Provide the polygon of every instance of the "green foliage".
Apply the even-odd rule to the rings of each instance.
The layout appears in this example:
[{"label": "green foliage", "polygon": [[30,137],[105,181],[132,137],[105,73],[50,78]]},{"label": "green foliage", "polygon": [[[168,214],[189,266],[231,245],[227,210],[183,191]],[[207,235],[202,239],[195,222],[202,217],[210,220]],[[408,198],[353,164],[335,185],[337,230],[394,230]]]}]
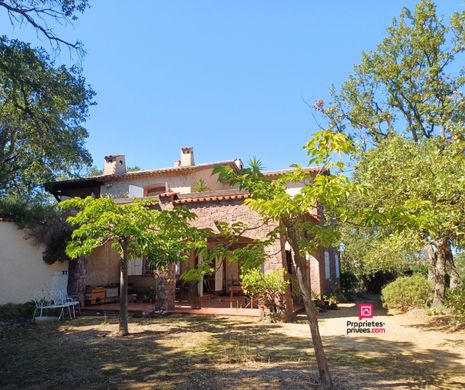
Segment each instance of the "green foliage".
[{"label": "green foliage", "polygon": [[252,296],[267,307],[274,312],[284,310],[284,295],[289,283],[288,281],[284,280],[284,270],[279,269],[267,274],[256,268],[255,269],[243,270],[241,274],[242,288],[245,294]]},{"label": "green foliage", "polygon": [[38,225],[44,225],[56,215],[57,209],[52,205],[39,202],[31,202],[24,200],[20,197],[16,196],[9,196],[5,198],[0,198],[0,215],[1,217],[13,220],[21,228],[33,228]]},{"label": "green foliage", "polygon": [[[89,166],[84,175],[84,177],[98,176],[103,175],[103,169],[98,168],[98,167],[94,165],[90,167]],[[66,178],[61,178],[59,179],[63,180]]]},{"label": "green foliage", "polygon": [[75,228],[72,234],[72,240],[67,244],[66,252],[70,258],[76,258],[83,255],[88,255],[96,248],[109,241],[122,258],[125,254],[129,260],[140,257],[144,257],[150,262],[158,267],[164,267],[168,264],[186,259],[186,254],[191,249],[199,250],[206,245],[206,232],[192,227],[189,223],[197,217],[187,209],[182,207],[161,211],[154,209],[152,203],[135,199],[129,204],[115,204],[111,198],[107,197],[95,199],[88,197],[84,199],[78,198],[69,199],[59,204],[61,208],[78,210],[76,214],[68,217],[67,221]]},{"label": "green foliage", "polygon": [[454,260],[456,265],[457,271],[462,281],[462,283],[465,287],[465,252],[458,252],[460,253],[456,253],[455,256]]},{"label": "green foliage", "polygon": [[340,286],[343,293],[351,293],[356,291],[360,287],[360,283],[359,280],[353,272],[349,271],[342,271],[340,274]]},{"label": "green foliage", "polygon": [[464,241],[465,194],[463,188],[465,181],[465,157],[463,153],[465,143],[457,141],[451,144],[443,144],[441,140],[436,138],[417,143],[394,135],[382,141],[378,147],[364,154],[358,165],[355,177],[369,189],[368,196],[358,198],[359,204],[384,216],[391,228],[399,231],[410,229],[410,237],[422,239],[446,235],[460,243]]},{"label": "green foliage", "polygon": [[0,321],[16,321],[14,322],[31,320],[35,307],[35,303],[31,301],[23,304],[14,304],[10,303],[2,305],[0,305]]},{"label": "green foliage", "polygon": [[447,295],[445,305],[452,310],[452,312],[457,318],[461,322],[465,322],[465,287],[453,291],[449,291]]},{"label": "green foliage", "polygon": [[383,302],[386,307],[398,309],[405,311],[412,308],[419,308],[424,307],[431,303],[432,299],[432,287],[429,281],[422,275],[414,274],[416,275],[401,277],[390,283],[382,289],[382,296]]},{"label": "green foliage", "polygon": [[314,107],[322,113],[330,129],[336,129],[350,134],[368,145],[379,142],[394,131],[415,141],[439,135],[444,138],[462,137],[465,126],[465,99],[462,92],[465,82],[462,72],[462,62],[465,49],[465,11],[453,13],[448,23],[438,14],[433,0],[423,0],[416,4],[414,11],[404,8],[399,16],[387,30],[387,36],[374,51],[362,53],[361,62],[354,66],[354,71],[338,91],[332,89],[333,99],[329,105],[319,104]]},{"label": "green foliage", "polygon": [[[465,50],[465,11],[455,12],[448,20],[438,15],[433,0],[422,0],[417,3],[414,10],[404,9],[388,29],[386,38],[372,51],[363,53],[361,60],[341,88],[332,90],[332,100],[327,105],[320,101],[314,106],[325,122],[326,128],[343,132],[359,142],[361,148],[353,177],[366,191],[354,194],[347,207],[349,215],[358,217],[357,225],[371,227],[366,231],[346,235],[348,258],[354,264],[361,263],[364,275],[373,272],[399,272],[422,257],[421,249],[432,245],[442,248],[436,253],[445,253],[444,248],[451,243],[458,247],[464,246],[465,196],[463,189],[465,181],[465,131],[465,98],[463,91],[465,84],[463,61]],[[435,269],[442,275],[436,279],[436,304],[443,300],[442,258]]]},{"label": "green foliage", "polygon": [[202,192],[209,191],[209,189],[206,183],[203,179],[199,179],[194,185],[192,188],[192,192]]},{"label": "green foliage", "polygon": [[19,228],[24,229],[37,241],[45,245],[45,250],[43,253],[43,259],[46,263],[51,264],[57,261],[67,261],[69,259],[65,252],[65,246],[71,235],[71,228],[65,221],[66,215],[54,205],[42,202],[41,200],[28,201],[18,197],[13,196],[9,196],[5,198],[0,198],[0,216],[6,218],[13,220]]},{"label": "green foliage", "polygon": [[[344,134],[331,131],[322,131],[314,134],[312,138],[304,147],[309,157],[309,164],[321,163],[325,165],[317,169],[310,169],[297,165],[292,165],[294,169],[272,180],[261,172],[259,162],[237,172],[228,167],[221,166],[215,167],[214,172],[219,175],[219,180],[234,185],[238,185],[241,190],[245,190],[251,195],[246,201],[247,205],[258,212],[265,222],[271,220],[278,221],[282,224],[277,230],[284,228],[289,234],[289,226],[300,232],[299,236],[301,253],[310,252],[321,246],[330,247],[337,244],[341,238],[334,222],[350,218],[343,206],[351,193],[355,191],[363,191],[361,187],[353,184],[341,171],[344,167],[343,159],[346,153],[351,153],[355,150],[351,141]],[[292,195],[287,192],[288,183],[306,183],[298,194]],[[310,211],[326,217],[318,225],[303,216],[308,215]],[[330,174],[331,167],[335,170],[335,174]],[[335,161],[337,155],[340,159]]]},{"label": "green foliage", "polygon": [[386,271],[400,274],[423,260],[422,243],[408,229],[397,233],[394,229],[375,227],[370,227],[343,225],[341,228],[341,239],[344,244],[342,256],[341,260],[342,270],[353,273],[359,280],[364,276],[371,275],[380,271]]},{"label": "green foliage", "polygon": [[0,37],[0,196],[4,196],[7,191],[13,189],[27,193],[37,189],[39,185],[52,180],[59,174],[72,174],[91,162],[90,154],[84,147],[84,141],[89,135],[82,125],[88,116],[89,106],[93,104],[94,92],[87,86],[79,68],[75,66],[68,68],[64,66],[55,67],[46,53],[39,49],[34,49],[27,44],[17,41],[10,41],[4,37]]}]

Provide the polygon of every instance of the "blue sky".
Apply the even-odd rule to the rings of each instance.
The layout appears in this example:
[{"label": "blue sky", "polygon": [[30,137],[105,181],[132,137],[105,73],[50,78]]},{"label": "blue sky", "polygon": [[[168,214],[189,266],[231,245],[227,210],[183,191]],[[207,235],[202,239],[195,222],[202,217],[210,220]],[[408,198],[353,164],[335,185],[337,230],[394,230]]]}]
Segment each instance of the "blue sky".
[{"label": "blue sky", "polygon": [[[382,40],[393,17],[398,16],[403,5],[413,7],[414,1],[318,1],[238,0],[139,0],[135,1],[109,0],[93,0],[91,6],[75,25],[56,30],[66,37],[83,41],[88,52],[82,63],[87,80],[97,93],[95,106],[86,125],[90,134],[87,144],[97,166],[102,167],[104,154],[125,153],[128,165],[137,165],[145,169],[169,166],[178,158],[181,146],[193,146],[197,163],[255,156],[259,157],[267,169],[285,168],[294,163],[306,164],[305,153],[300,149],[317,127],[304,101],[311,103],[318,99],[327,99],[329,87],[344,81],[363,50],[371,50]],[[4,15],[0,19],[1,33],[42,44],[26,27],[12,29]],[[438,1],[439,12],[447,15],[453,10],[463,10],[463,1]],[[68,51],[64,50],[58,61],[69,61]]]}]

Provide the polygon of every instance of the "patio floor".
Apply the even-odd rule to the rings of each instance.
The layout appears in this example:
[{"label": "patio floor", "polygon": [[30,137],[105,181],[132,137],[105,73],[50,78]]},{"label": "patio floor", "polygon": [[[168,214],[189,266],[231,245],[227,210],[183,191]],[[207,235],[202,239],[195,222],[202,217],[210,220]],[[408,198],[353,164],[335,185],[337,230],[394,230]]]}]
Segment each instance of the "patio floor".
[{"label": "patio floor", "polygon": [[[169,311],[170,314],[183,314],[206,315],[218,315],[235,316],[258,317],[260,311],[256,308],[243,308],[246,304],[246,297],[240,296],[235,296],[232,300],[228,297],[219,297],[206,295],[200,298],[201,305],[201,309],[193,309],[187,301],[176,301],[174,309]],[[119,303],[115,302],[116,303],[110,303],[94,305],[89,305],[82,308],[83,311],[119,311]],[[128,312],[150,312],[154,310],[154,303],[140,303],[128,303]]]}]

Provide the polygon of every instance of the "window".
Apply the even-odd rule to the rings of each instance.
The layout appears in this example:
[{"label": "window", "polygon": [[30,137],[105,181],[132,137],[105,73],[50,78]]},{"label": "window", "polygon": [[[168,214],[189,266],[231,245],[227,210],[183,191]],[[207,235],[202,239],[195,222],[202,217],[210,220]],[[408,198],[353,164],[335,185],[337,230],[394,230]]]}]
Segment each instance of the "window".
[{"label": "window", "polygon": [[340,278],[340,262],[338,253],[335,253],[335,266],[336,278]]},{"label": "window", "polygon": [[128,261],[128,275],[132,276],[141,275],[142,273],[143,259],[141,258],[137,258]]},{"label": "window", "polygon": [[146,275],[150,276],[154,275],[155,267],[155,265],[148,263],[146,259],[141,258],[137,258],[128,261],[128,275],[133,276],[137,276]]},{"label": "window", "polygon": [[331,276],[330,271],[330,255],[328,251],[326,250],[324,251],[325,269],[325,277],[326,279],[330,279]]},{"label": "window", "polygon": [[155,271],[155,265],[148,262],[144,259],[142,274],[145,275],[153,276]]}]

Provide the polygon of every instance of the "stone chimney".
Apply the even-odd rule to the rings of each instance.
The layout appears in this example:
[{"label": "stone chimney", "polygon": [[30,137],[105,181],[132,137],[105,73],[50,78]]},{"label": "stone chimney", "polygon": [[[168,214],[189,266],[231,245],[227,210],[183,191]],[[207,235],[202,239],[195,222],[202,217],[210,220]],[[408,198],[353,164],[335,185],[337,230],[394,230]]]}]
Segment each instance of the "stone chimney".
[{"label": "stone chimney", "polygon": [[240,170],[243,169],[243,163],[241,159],[240,158],[236,158],[234,161],[235,164]]},{"label": "stone chimney", "polygon": [[181,161],[180,166],[193,166],[195,165],[194,160],[194,156],[193,147],[183,147],[185,148],[181,148]]},{"label": "stone chimney", "polygon": [[103,174],[106,175],[110,175],[114,174],[118,175],[125,174],[127,171],[126,167],[125,156],[123,155],[109,155],[104,157],[104,169]]}]

